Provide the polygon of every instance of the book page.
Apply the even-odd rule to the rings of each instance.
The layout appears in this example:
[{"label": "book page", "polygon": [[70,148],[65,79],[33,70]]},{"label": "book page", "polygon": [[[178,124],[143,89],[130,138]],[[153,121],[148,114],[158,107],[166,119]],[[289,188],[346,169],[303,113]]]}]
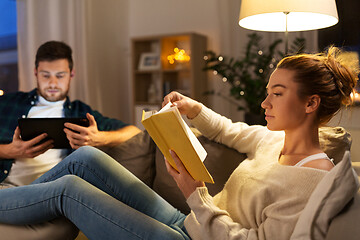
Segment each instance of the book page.
[{"label": "book page", "polygon": [[204,161],[207,155],[207,153],[197,138],[186,123],[182,117],[176,106],[171,107],[172,103],[170,101],[169,103],[165,105],[162,109],[157,112],[156,111],[146,112],[144,114],[144,118],[142,119],[148,119],[146,118],[153,116],[151,115],[159,114],[164,112],[173,111],[178,119],[183,129],[188,137],[199,157],[202,162]]},{"label": "book page", "polygon": [[[169,149],[173,149],[178,155],[187,170],[194,179],[212,183],[214,182],[210,174],[203,163],[207,155],[206,151],[201,144],[182,117],[177,107],[175,106],[171,107],[172,103],[169,103],[158,112],[154,113],[155,112],[145,113],[143,110],[143,118],[142,123],[162,153],[173,168],[177,169],[175,162],[169,152]],[[144,118],[146,115],[147,119]]]}]

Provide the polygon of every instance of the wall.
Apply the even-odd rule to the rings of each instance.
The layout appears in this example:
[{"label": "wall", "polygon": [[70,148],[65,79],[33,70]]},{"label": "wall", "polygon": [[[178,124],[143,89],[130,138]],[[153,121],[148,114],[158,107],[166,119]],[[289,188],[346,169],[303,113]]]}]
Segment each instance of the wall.
[{"label": "wall", "polygon": [[92,0],[88,2],[86,11],[87,13],[87,22],[86,29],[88,45],[89,77],[91,81],[88,86],[90,95],[89,103],[93,108],[98,110],[106,116],[118,118],[126,122],[131,122],[131,111],[129,90],[130,84],[128,72],[130,54],[129,49],[128,26],[128,1],[108,0],[104,1]]}]

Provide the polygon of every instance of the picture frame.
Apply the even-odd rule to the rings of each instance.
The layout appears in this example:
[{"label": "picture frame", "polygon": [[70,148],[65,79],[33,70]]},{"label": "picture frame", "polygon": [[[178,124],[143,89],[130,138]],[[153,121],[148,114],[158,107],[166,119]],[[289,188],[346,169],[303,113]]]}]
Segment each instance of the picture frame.
[{"label": "picture frame", "polygon": [[150,52],[146,53],[143,53],[141,54],[139,63],[138,70],[142,71],[155,70],[159,70],[161,65],[160,57],[159,54]]}]

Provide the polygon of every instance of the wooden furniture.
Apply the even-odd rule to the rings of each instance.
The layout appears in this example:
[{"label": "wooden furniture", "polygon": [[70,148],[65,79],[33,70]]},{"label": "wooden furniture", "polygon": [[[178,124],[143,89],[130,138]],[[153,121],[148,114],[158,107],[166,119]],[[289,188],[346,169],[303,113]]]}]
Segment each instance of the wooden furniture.
[{"label": "wooden furniture", "polygon": [[[205,36],[194,33],[185,33],[183,34],[166,35],[156,36],[139,37],[131,39],[132,51],[132,72],[133,94],[134,124],[142,129],[141,118],[142,110],[156,110],[160,109],[162,100],[165,95],[174,90],[178,91],[201,102],[206,103],[206,97],[204,94],[207,89],[207,73],[202,70],[204,63],[203,57],[207,48],[207,40]],[[185,50],[185,55],[190,57],[189,61],[183,61],[175,60],[171,64],[168,58],[174,57],[175,51],[179,51]]]}]

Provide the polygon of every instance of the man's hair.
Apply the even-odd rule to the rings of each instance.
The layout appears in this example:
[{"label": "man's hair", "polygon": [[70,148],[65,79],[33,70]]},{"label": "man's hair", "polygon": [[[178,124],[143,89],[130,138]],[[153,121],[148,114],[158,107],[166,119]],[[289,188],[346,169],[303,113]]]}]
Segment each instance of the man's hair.
[{"label": "man's hair", "polygon": [[35,61],[35,65],[36,69],[38,68],[39,64],[39,62],[44,61],[53,61],[61,59],[65,59],[68,60],[70,71],[72,71],[73,67],[72,50],[68,45],[63,42],[55,41],[48,41],[41,45],[38,49],[36,55]]}]

